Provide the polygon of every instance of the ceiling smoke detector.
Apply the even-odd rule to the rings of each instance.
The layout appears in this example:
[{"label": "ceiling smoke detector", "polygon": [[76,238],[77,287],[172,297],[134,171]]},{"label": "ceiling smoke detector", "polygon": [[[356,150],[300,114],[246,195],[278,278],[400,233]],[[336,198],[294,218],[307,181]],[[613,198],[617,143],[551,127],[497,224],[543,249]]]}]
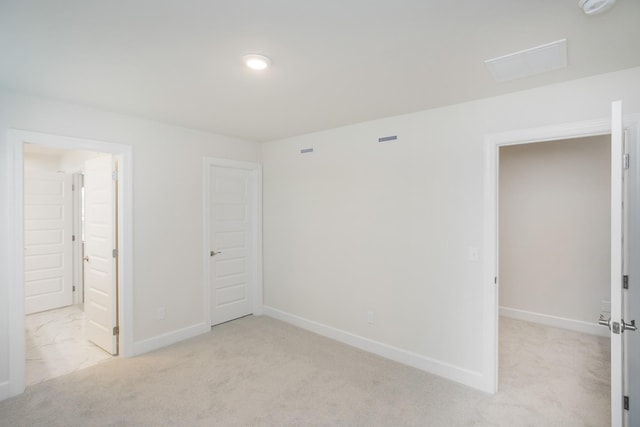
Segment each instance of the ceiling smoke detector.
[{"label": "ceiling smoke detector", "polygon": [[614,5],[616,0],[579,0],[578,3],[579,7],[583,9],[584,13],[589,15],[593,15],[598,14],[604,12],[609,9]]}]

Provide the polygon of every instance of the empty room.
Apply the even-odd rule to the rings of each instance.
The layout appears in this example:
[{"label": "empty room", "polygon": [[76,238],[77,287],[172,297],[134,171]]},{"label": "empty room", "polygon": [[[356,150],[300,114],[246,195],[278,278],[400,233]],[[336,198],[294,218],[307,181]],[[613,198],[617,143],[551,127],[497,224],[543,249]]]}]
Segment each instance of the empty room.
[{"label": "empty room", "polygon": [[640,256],[640,3],[634,0],[362,1],[86,1],[2,0],[0,10],[0,426],[209,425],[640,426],[640,398],[640,294],[636,289]]}]

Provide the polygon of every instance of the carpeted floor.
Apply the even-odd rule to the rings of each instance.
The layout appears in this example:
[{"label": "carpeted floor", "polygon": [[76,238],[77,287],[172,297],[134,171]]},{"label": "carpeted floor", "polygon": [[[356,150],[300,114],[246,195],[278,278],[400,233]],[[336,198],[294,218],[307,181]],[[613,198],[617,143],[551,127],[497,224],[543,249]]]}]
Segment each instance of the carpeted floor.
[{"label": "carpeted floor", "polygon": [[130,359],[116,358],[93,367],[29,387],[23,395],[0,403],[0,426],[295,426],[312,425],[365,426],[563,426],[609,426],[609,362],[608,339],[507,319],[501,319],[500,392],[493,396],[349,347],[267,317],[247,317],[214,328],[212,332],[158,351]]}]

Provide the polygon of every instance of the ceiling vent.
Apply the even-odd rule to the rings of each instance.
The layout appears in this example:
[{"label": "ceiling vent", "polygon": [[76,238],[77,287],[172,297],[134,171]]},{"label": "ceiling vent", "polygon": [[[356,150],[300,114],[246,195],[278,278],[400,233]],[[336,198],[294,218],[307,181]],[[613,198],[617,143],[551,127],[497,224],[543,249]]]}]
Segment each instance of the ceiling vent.
[{"label": "ceiling vent", "polygon": [[496,81],[500,82],[504,82],[535,75],[558,69],[567,67],[567,54],[566,39],[556,41],[535,47],[499,57],[484,61]]}]

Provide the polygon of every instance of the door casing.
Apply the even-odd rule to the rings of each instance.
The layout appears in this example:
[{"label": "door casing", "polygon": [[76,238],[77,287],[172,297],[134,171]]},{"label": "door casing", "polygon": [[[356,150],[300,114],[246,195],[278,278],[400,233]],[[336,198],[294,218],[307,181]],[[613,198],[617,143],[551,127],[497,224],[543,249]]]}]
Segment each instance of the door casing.
[{"label": "door casing", "polygon": [[211,296],[211,258],[210,254],[211,218],[211,167],[218,167],[242,169],[251,172],[255,191],[255,199],[253,204],[255,208],[253,214],[255,235],[250,243],[256,255],[254,263],[249,268],[254,276],[252,294],[253,292],[253,315],[259,315],[263,314],[262,258],[262,165],[258,163],[238,161],[218,158],[204,158],[203,165],[203,243],[202,254],[203,276],[203,307],[206,317],[207,325],[211,325],[212,317]]},{"label": "door casing", "polygon": [[[498,270],[498,172],[499,148],[505,146],[586,137],[607,134],[611,134],[611,118],[561,124],[552,126],[512,131],[485,136],[484,208],[483,236],[484,240],[483,284],[484,306],[483,329],[483,390],[490,393],[496,393],[498,389],[498,321],[499,312],[498,301],[498,288],[496,279],[499,283]],[[640,115],[625,115],[624,120],[624,127],[630,127],[640,121]],[[594,323],[596,322],[598,313],[594,313]]]},{"label": "door casing", "polygon": [[83,176],[81,172],[76,172],[72,174],[72,180],[74,188],[73,195],[73,234],[76,238],[72,241],[73,249],[73,284],[75,288],[73,304],[82,304],[84,300],[83,265],[82,222],[82,196],[81,198]]},{"label": "door casing", "polygon": [[133,355],[133,324],[132,213],[132,181],[133,171],[131,146],[121,144],[11,129],[6,134],[9,152],[8,172],[10,193],[8,202],[14,208],[10,210],[5,232],[13,249],[8,260],[10,281],[9,292],[9,397],[21,394],[25,387],[24,280],[24,261],[23,257],[24,237],[24,210],[23,201],[24,176],[24,144],[26,143],[62,149],[96,151],[111,153],[119,158],[120,169],[118,183],[118,219],[120,226],[118,230],[119,272],[118,280],[120,285],[119,300],[119,314],[121,354],[126,357]]}]

